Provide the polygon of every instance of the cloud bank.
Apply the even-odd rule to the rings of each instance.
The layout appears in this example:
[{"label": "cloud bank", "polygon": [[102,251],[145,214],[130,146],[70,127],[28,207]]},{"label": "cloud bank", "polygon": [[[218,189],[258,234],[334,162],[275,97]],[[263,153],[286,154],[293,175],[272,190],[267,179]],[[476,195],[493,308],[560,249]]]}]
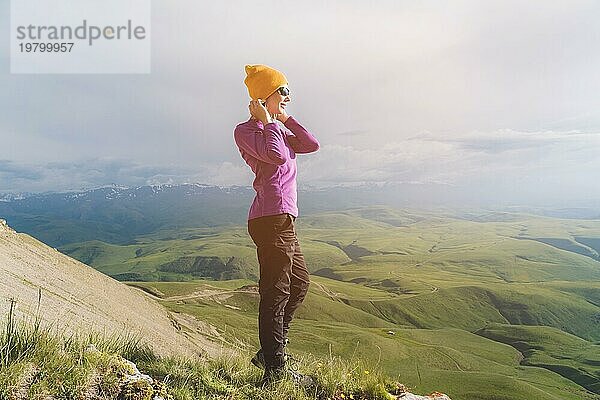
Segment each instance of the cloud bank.
[{"label": "cloud bank", "polygon": [[137,185],[155,182],[198,182],[218,184],[250,184],[252,177],[233,143],[234,126],[247,118],[247,93],[243,83],[243,65],[264,62],[285,71],[293,93],[289,112],[317,136],[322,146],[318,154],[299,157],[299,183],[315,185],[354,184],[361,182],[432,182],[463,187],[475,196],[482,191],[503,191],[525,201],[541,194],[549,198],[600,196],[594,184],[599,166],[592,156],[599,151],[600,35],[600,3],[592,0],[525,2],[507,0],[438,2],[384,1],[369,3],[359,1],[301,2],[263,0],[251,3],[237,0],[211,3],[183,0],[177,2],[153,1],[152,73],[148,75],[11,75],[8,70],[9,1],[0,3],[0,88],[0,191],[60,190],[109,184]]}]

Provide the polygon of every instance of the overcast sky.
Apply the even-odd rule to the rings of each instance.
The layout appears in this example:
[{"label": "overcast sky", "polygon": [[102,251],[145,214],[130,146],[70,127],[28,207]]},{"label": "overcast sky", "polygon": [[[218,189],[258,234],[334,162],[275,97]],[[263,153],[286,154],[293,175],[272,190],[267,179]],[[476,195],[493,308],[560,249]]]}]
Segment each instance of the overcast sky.
[{"label": "overcast sky", "polygon": [[243,83],[245,63],[264,63],[284,71],[289,81],[293,99],[287,111],[314,133],[322,145],[318,153],[299,156],[299,184],[315,186],[375,182],[441,183],[464,188],[465,193],[491,191],[514,197],[515,203],[526,203],[532,193],[562,200],[600,199],[600,139],[600,1],[319,1],[228,1],[152,1],[152,73],[147,75],[11,75],[9,71],[9,1],[0,4],[0,192],[78,189],[110,184],[134,185],[174,182],[197,182],[222,185],[250,185],[253,178],[233,142],[234,125],[247,119],[248,94]]}]

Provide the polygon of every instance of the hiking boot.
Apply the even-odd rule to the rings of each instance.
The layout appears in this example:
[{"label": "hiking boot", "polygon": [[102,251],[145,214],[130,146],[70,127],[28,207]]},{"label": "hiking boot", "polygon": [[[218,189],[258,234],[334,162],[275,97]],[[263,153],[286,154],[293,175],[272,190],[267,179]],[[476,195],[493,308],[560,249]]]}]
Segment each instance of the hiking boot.
[{"label": "hiking boot", "polygon": [[[258,368],[263,369],[265,369],[265,363],[264,354],[261,348],[251,359],[251,363]],[[286,353],[284,355],[284,361],[293,361],[297,363],[297,360],[290,355]]]},{"label": "hiking boot", "polygon": [[265,368],[265,365],[264,354],[261,348],[251,359],[251,363],[258,368],[263,369]]},{"label": "hiking boot", "polygon": [[[256,367],[261,369],[265,369],[265,363],[264,354],[261,348],[253,357],[252,356],[251,363]],[[284,361],[286,361],[290,358],[288,354],[286,353],[285,352],[285,346],[286,348],[289,342],[289,341],[286,337],[284,344]]]},{"label": "hiking boot", "polygon": [[265,370],[263,377],[261,382],[262,386],[269,385],[280,381],[286,379],[292,380],[296,385],[301,387],[307,389],[315,385],[315,382],[313,378],[307,375],[305,375],[284,366],[284,367],[273,369],[269,369]]}]

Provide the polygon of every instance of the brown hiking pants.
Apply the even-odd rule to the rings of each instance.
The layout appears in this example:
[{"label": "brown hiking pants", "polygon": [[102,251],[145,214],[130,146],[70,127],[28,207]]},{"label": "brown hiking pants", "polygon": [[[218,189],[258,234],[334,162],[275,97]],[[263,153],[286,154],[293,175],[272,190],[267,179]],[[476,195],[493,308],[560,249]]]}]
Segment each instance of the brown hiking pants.
[{"label": "brown hiking pants", "polygon": [[296,310],[303,301],[306,295],[310,281],[304,258],[296,235],[294,223],[296,217],[287,213],[261,217],[248,220],[248,231],[257,248],[257,253],[260,269],[259,291],[260,295],[259,316],[259,337],[267,369],[281,368],[284,364],[284,348],[290,323]]}]

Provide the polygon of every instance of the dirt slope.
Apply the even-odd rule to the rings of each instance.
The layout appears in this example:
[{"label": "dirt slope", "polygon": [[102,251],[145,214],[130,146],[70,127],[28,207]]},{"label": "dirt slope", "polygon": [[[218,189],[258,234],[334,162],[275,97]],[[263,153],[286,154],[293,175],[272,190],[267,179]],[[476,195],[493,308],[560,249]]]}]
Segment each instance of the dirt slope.
[{"label": "dirt slope", "polygon": [[38,306],[38,294],[41,287],[41,300],[39,314],[45,322],[68,332],[85,332],[91,329],[100,332],[121,334],[127,332],[141,335],[145,341],[151,345],[158,354],[193,354],[214,355],[220,351],[220,346],[210,341],[201,333],[208,327],[200,321],[179,320],[178,316],[171,316],[160,304],[141,293],[101,273],[86,265],[63,254],[28,235],[15,232],[0,218],[0,318],[4,319],[8,311],[10,297],[17,301],[16,309],[18,317],[32,318]]}]

